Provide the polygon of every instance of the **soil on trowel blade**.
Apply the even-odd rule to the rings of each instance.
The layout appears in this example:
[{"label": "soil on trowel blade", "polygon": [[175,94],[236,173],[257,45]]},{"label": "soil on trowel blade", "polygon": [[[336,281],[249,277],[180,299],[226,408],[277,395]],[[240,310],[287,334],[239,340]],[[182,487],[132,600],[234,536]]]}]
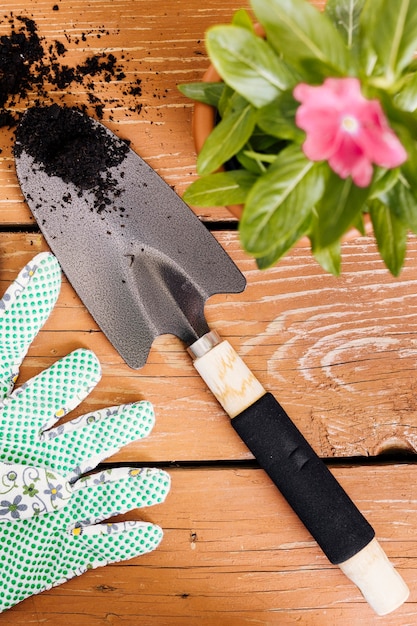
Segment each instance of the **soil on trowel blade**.
[{"label": "soil on trowel blade", "polygon": [[[67,183],[72,183],[75,187],[78,195],[87,190],[93,191],[95,199],[93,208],[98,212],[103,211],[119,194],[119,181],[112,176],[110,168],[119,165],[124,159],[129,149],[128,144],[115,136],[109,134],[105,127],[76,109],[54,105],[47,107],[35,107],[28,109],[16,130],[15,156],[20,156],[24,151],[33,158],[35,166],[50,176],[57,176]],[[63,203],[71,204],[71,197],[63,197]]]}]

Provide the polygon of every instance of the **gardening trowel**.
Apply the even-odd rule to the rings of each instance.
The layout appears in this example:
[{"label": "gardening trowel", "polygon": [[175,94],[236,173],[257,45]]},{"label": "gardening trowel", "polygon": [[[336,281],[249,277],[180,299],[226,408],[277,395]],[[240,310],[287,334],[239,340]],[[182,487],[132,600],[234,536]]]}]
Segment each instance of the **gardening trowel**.
[{"label": "gardening trowel", "polygon": [[233,426],[329,558],[354,582],[377,613],[383,615],[397,608],[408,597],[408,589],[378,543],[372,528],[272,395],[266,391],[229,344],[208,328],[204,315],[204,304],[213,293],[240,293],[245,287],[245,279],[228,255],[184,202],[140,157],[103,125],[75,110],[55,106],[42,108],[35,107],[26,112],[17,131],[15,151],[17,173],[25,198],[45,237],[70,282],[109,340],[133,369],[143,367],[154,338],[161,334],[172,333],[184,341],[198,371],[230,417]]}]

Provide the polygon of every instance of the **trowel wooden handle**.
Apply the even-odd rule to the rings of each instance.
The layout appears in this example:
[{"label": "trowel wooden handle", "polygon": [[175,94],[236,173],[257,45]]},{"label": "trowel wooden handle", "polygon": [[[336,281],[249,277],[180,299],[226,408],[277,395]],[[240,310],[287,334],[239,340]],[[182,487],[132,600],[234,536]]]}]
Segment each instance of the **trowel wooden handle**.
[{"label": "trowel wooden handle", "polygon": [[403,580],[393,567],[375,538],[373,529],[273,396],[266,391],[236,353],[228,342],[220,340],[216,333],[210,332],[190,347],[189,351],[194,359],[194,366],[223,407],[232,419],[232,425],[251,451],[261,466],[268,474],[332,563],[337,564],[359,588],[376,613],[383,615],[392,611],[403,603],[408,596],[408,589]]}]

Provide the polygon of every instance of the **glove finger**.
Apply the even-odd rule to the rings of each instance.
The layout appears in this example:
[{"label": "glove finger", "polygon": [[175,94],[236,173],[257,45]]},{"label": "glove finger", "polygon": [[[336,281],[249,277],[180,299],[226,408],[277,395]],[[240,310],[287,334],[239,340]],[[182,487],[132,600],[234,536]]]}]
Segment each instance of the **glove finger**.
[{"label": "glove finger", "polygon": [[159,526],[145,522],[127,522],[129,523],[105,524],[83,528],[71,538],[70,544],[76,555],[82,555],[78,562],[82,563],[74,575],[78,575],[89,569],[133,558],[151,552],[158,547],[163,537],[163,531]]},{"label": "glove finger", "polygon": [[152,404],[146,400],[139,402],[111,407],[84,415],[63,425],[57,430],[51,431],[46,435],[50,438],[59,437],[62,450],[62,456],[71,459],[73,473],[69,478],[71,482],[81,474],[93,469],[104,459],[119,451],[122,447],[134,441],[147,437],[153,428],[155,421],[155,416]]},{"label": "glove finger", "polygon": [[48,318],[56,302],[60,291],[61,281],[61,270],[57,260],[51,253],[46,252],[36,255],[20,272],[17,278],[6,291],[0,303],[0,397],[5,397],[11,390],[18,375],[20,365],[31,343]]},{"label": "glove finger", "polygon": [[123,467],[103,471],[83,478],[73,485],[74,493],[70,502],[72,518],[78,526],[91,525],[116,515],[125,513],[134,509],[155,505],[164,501],[170,489],[170,477],[168,473],[156,468],[129,468]]},{"label": "glove finger", "polygon": [[95,527],[72,530],[59,526],[60,512],[52,515],[40,516],[32,520],[24,520],[7,526],[8,534],[3,536],[4,546],[1,593],[0,598],[0,612],[7,609],[30,596],[61,584],[75,576],[83,574],[87,570],[143,554],[157,548],[162,538],[163,532],[158,526],[144,522],[129,522],[110,525],[103,524]]},{"label": "glove finger", "polygon": [[3,438],[10,438],[18,441],[25,437],[36,439],[40,436],[45,439],[44,430],[50,427],[84,400],[100,379],[101,369],[97,358],[90,350],[80,349],[71,353],[25,383],[4,400],[1,406],[2,422],[1,426]]}]

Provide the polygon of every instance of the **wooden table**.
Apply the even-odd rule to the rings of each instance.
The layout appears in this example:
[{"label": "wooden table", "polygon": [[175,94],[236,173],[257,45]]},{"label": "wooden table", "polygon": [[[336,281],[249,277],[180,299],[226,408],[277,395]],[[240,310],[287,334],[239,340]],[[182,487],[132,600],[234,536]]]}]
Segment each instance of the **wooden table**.
[{"label": "wooden table", "polygon": [[[245,624],[366,625],[377,623],[401,625],[416,624],[417,562],[417,501],[415,452],[417,448],[417,237],[410,237],[407,262],[399,280],[392,278],[379,260],[372,238],[360,238],[343,246],[343,276],[337,279],[324,274],[305,248],[296,248],[274,268],[261,273],[241,250],[233,218],[224,207],[198,212],[244,273],[249,283],[244,294],[213,297],[206,306],[207,319],[231,342],[266,387],[273,392],[376,529],[378,539],[412,590],[409,601],[389,617],[377,618],[356,589],[326,558],[231,428],[229,421],[195,372],[182,344],[172,336],[157,339],[146,366],[137,372],[128,368],[105,338],[66,281],[53,314],[33,344],[21,370],[19,384],[80,345],[95,350],[103,366],[103,379],[79,411],[146,398],[154,403],[158,421],[149,439],[130,445],[109,460],[110,464],[149,464],[169,469],[173,488],[165,504],[129,515],[131,519],[147,519],[165,528],[164,541],[154,553],[125,563],[101,568],[27,600],[0,616],[0,626],[41,625],[241,626]],[[10,13],[32,17],[46,46],[58,39],[68,50],[61,63],[77,64],[93,53],[113,53],[126,69],[123,81],[94,77],[94,95],[104,103],[103,121],[122,137],[181,194],[195,177],[195,156],[191,134],[192,105],[177,91],[176,84],[199,79],[207,66],[203,35],[208,25],[229,21],[234,10],[247,3],[236,0],[167,0],[160,2],[144,0],[2,0],[0,34],[10,33]],[[0,277],[2,293],[25,263],[47,246],[24,202],[17,182],[11,150],[12,130],[2,129],[0,163]],[[73,83],[58,92],[54,85],[47,89],[50,97],[71,105],[87,105],[94,115],[87,85]],[[29,93],[29,101],[16,101],[15,109],[23,109],[37,98]],[[139,78],[138,95],[122,93]]]}]

